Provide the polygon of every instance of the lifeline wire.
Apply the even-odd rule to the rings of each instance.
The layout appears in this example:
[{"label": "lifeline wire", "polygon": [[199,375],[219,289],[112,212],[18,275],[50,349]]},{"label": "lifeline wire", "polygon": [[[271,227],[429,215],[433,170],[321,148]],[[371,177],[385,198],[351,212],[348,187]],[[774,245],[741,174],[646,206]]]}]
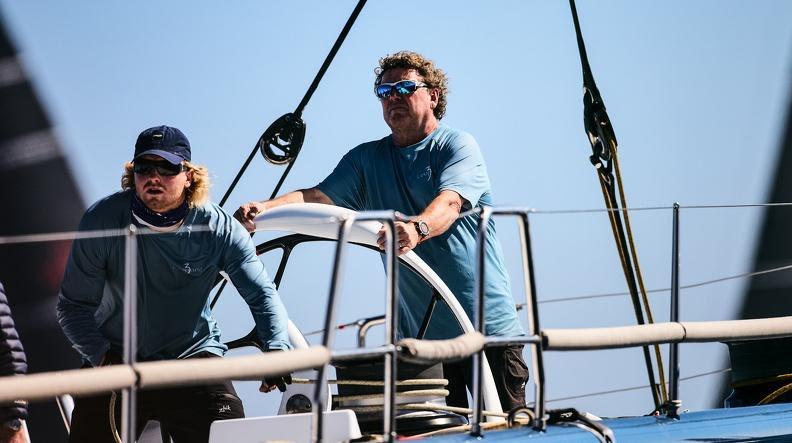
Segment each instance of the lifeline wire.
[{"label": "lifeline wire", "polygon": [[[789,270],[792,269],[792,264],[778,267],[757,271],[733,275],[686,285],[680,286],[680,289],[689,289],[741,278],[745,278]],[[629,292],[619,292],[617,293],[608,293],[562,298],[551,299],[539,301],[539,304],[563,302],[590,299],[604,298],[629,295]],[[653,293],[668,292],[672,288],[661,288],[648,290],[647,293]],[[517,304],[519,309],[523,308],[525,304]]]},{"label": "lifeline wire", "polygon": [[[638,390],[653,387],[648,385],[643,385],[641,386],[637,386],[590,393],[566,397],[551,399],[546,401],[547,403],[591,397]],[[686,381],[707,376],[725,373],[731,371],[730,367],[723,369],[696,374],[689,376],[680,378],[680,381]]]}]

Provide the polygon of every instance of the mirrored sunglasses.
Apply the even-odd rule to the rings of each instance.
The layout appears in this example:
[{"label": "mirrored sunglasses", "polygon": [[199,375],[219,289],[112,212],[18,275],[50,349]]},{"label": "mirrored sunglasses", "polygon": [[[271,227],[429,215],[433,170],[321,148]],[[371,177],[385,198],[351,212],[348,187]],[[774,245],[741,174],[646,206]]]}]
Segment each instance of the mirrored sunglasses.
[{"label": "mirrored sunglasses", "polygon": [[385,83],[375,86],[375,92],[376,96],[381,99],[386,99],[395,93],[401,96],[407,96],[413,93],[418,89],[424,87],[428,88],[427,84],[410,80],[404,80],[394,83]]},{"label": "mirrored sunglasses", "polygon": [[158,162],[160,161],[136,160],[133,164],[133,172],[137,174],[146,176],[153,175],[154,171],[155,171],[161,176],[171,177],[177,175],[184,170],[183,164],[174,165],[166,161]]}]

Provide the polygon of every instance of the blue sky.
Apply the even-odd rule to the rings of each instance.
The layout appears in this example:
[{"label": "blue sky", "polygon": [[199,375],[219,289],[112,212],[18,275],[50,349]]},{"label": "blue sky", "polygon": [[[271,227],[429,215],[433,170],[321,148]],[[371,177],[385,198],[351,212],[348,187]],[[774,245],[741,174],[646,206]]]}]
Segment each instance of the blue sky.
[{"label": "blue sky", "polygon": [[[276,118],[296,107],[356,2],[352,1],[236,2],[186,1],[156,2],[89,1],[77,2],[0,0],[0,5],[25,66],[49,112],[87,203],[118,189],[122,162],[130,159],[136,134],[146,127],[165,123],[181,128],[192,141],[194,159],[212,171],[215,200],[219,200],[263,130]],[[552,209],[600,208],[603,204],[582,126],[581,75],[570,12],[566,1],[394,2],[369,1],[303,115],[308,129],[303,151],[283,189],[312,186],[328,174],[343,153],[360,143],[388,134],[371,87],[377,58],[404,48],[430,56],[449,74],[451,91],[445,124],[471,132],[479,142],[488,164],[496,204]],[[792,45],[792,3],[784,1],[578,1],[578,8],[592,68],[620,142],[623,176],[631,206],[667,206],[676,201],[685,204],[755,203],[764,201],[788,101]],[[539,300],[625,290],[605,214],[563,215],[538,214],[532,219]],[[690,210],[682,210],[682,283],[695,282],[749,271],[760,210]],[[638,349],[597,353],[552,353],[547,356],[549,399],[636,385],[646,381]],[[296,257],[281,292],[291,316],[304,331],[316,329],[329,283],[328,249],[319,247]],[[636,213],[633,227],[649,288],[667,287],[670,281],[670,210]],[[627,296],[573,303],[544,304],[540,309],[544,327],[587,327],[629,324],[634,321]],[[341,322],[382,312],[382,274],[377,258],[355,253],[348,271]],[[745,281],[732,282],[684,291],[681,309],[685,320],[733,319]],[[603,415],[644,413],[651,409],[649,393],[639,391],[559,403]],[[231,210],[243,202],[268,196],[282,171],[257,157],[227,205]],[[726,367],[725,346],[714,344],[682,347],[682,377]],[[236,297],[226,294],[217,312],[228,339],[246,333],[253,323]],[[708,406],[717,391],[717,378],[705,377],[682,383],[683,407],[698,409]],[[498,222],[518,301],[522,301],[516,231],[508,219]],[[277,398],[255,394],[248,383],[239,385],[251,415],[269,413]],[[657,320],[667,320],[667,295],[652,296]],[[343,333],[340,343],[350,346],[352,333]]]}]

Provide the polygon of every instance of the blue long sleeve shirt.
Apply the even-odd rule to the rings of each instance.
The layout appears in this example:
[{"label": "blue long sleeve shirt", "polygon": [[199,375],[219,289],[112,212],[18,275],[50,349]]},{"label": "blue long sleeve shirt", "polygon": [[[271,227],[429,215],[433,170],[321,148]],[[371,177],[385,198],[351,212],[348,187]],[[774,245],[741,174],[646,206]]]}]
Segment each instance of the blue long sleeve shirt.
[{"label": "blue long sleeve shirt", "polygon": [[[211,313],[209,295],[219,271],[225,271],[251,310],[259,337],[266,349],[289,349],[286,311],[263,265],[256,255],[251,238],[240,224],[214,203],[190,209],[182,225],[174,232],[141,235],[137,237],[138,357],[140,361],[185,358],[203,351],[223,355],[227,348],[220,340],[220,329]],[[74,241],[59,295],[57,310],[59,323],[76,350],[94,365],[98,365],[107,350],[122,353],[125,240],[123,236],[101,237]],[[133,191],[124,191],[105,197],[87,210],[80,224],[80,231],[122,229],[134,223],[130,206]]]}]

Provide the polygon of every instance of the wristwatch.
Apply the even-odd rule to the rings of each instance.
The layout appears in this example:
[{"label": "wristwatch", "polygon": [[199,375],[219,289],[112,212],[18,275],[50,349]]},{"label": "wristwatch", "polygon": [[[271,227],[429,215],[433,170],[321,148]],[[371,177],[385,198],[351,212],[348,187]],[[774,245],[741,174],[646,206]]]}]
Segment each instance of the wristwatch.
[{"label": "wristwatch", "polygon": [[421,241],[428,237],[430,232],[430,228],[426,222],[422,220],[417,220],[412,222],[413,223]]}]

